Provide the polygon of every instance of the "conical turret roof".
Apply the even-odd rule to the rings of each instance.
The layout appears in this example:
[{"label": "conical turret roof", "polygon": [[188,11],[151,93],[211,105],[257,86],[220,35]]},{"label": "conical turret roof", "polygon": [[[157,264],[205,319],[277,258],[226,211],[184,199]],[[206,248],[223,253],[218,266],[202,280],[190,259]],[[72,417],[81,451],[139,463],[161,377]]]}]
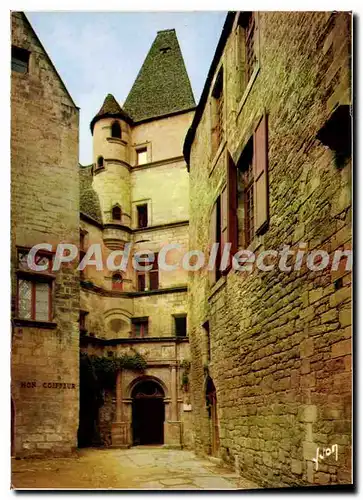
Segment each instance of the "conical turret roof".
[{"label": "conical turret roof", "polygon": [[123,119],[129,123],[133,122],[130,117],[121,107],[112,94],[107,94],[102,106],[98,112],[92,120],[90,126],[92,134],[94,126],[97,121],[103,118],[112,117],[117,117]]},{"label": "conical turret roof", "polygon": [[140,71],[126,100],[124,106],[126,111],[132,118],[134,122],[155,118],[188,110],[195,107],[195,101],[175,30],[171,29],[158,32]]}]

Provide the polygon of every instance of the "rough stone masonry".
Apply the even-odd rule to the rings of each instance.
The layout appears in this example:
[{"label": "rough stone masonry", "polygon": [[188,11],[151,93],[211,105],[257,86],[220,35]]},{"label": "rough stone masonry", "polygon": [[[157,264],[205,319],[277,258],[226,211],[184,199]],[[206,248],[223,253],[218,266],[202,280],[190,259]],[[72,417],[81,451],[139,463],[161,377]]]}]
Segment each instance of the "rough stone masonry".
[{"label": "rough stone masonry", "polygon": [[[61,455],[70,453],[77,445],[79,402],[79,274],[74,267],[65,266],[54,276],[39,276],[35,278],[29,270],[23,269],[19,258],[22,248],[25,252],[37,243],[49,243],[54,246],[64,241],[79,245],[78,110],[60,79],[40,42],[23,13],[13,12],[11,17],[12,25],[12,44],[21,55],[15,54],[24,63],[28,57],[28,72],[12,71],[11,83],[11,160],[12,166],[11,189],[12,331],[12,347],[11,378],[13,453],[17,456],[44,454]],[[35,289],[37,285],[49,287],[54,299],[46,303],[51,313],[40,320],[33,306],[29,314],[20,315],[21,304],[29,303],[19,301],[19,286],[27,286],[37,293]]]},{"label": "rough stone masonry", "polygon": [[[184,149],[190,168],[190,247],[205,250],[214,241],[223,241],[225,226],[224,186],[231,190],[230,168],[238,171],[237,186],[240,206],[227,197],[228,208],[237,210],[238,249],[243,248],[247,230],[265,216],[263,231],[253,233],[247,248],[257,253],[267,249],[280,250],[285,243],[296,250],[303,241],[309,250],[324,249],[330,254],[337,249],[349,249],[351,244],[351,158],[337,142],[349,129],[351,20],[350,13],[310,12],[229,13]],[[351,403],[352,381],[351,358],[351,273],[344,268],[332,273],[329,268],[311,273],[303,264],[301,271],[237,272],[233,269],[211,281],[206,270],[190,273],[188,314],[192,361],[191,369],[196,451],[208,453],[219,442],[219,454],[246,475],[264,486],[351,483]],[[261,161],[267,178],[263,187],[255,181],[253,204],[248,196],[248,154],[254,169],[252,175],[260,175]],[[216,390],[217,418],[213,421],[206,402],[206,385],[211,378]],[[336,443],[339,455],[331,454],[315,463],[316,454]],[[267,141],[261,142],[260,125],[265,118]],[[216,211],[221,214],[220,227],[214,228],[212,218]],[[213,144],[217,130],[219,143]],[[244,77],[248,64],[252,70]],[[251,139],[255,148],[248,149]]]}]

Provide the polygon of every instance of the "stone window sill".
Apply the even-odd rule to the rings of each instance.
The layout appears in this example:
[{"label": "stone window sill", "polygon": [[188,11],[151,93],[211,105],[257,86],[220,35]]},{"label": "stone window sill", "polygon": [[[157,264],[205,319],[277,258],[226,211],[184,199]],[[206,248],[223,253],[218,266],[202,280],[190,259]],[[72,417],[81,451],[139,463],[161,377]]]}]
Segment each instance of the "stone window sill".
[{"label": "stone window sill", "polygon": [[109,142],[114,143],[121,144],[126,146],[127,144],[128,143],[124,140],[119,138],[112,137],[108,137],[107,140]]},{"label": "stone window sill", "polygon": [[37,328],[50,329],[54,329],[57,327],[57,323],[53,322],[46,321],[32,320],[19,318],[15,318],[14,320],[13,318],[14,325],[18,327],[19,326]]}]

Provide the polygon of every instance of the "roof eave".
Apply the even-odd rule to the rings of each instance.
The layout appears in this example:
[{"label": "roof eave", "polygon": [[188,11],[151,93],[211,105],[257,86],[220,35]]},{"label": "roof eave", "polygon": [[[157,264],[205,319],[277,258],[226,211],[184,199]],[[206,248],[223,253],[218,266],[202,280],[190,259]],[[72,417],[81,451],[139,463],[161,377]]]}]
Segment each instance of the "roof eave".
[{"label": "roof eave", "polygon": [[96,115],[92,120],[90,124],[91,133],[93,134],[94,127],[97,121],[98,121],[105,118],[118,118],[123,120],[130,125],[133,125],[133,121],[131,117],[130,117],[125,113],[104,113],[100,115]]},{"label": "roof eave", "polygon": [[222,31],[207,77],[199,102],[196,108],[195,114],[192,123],[187,132],[183,147],[183,153],[187,166],[188,172],[190,167],[190,159],[191,147],[195,138],[195,134],[203,113],[208,98],[211,85],[215,72],[224,50],[226,43],[231,31],[235,17],[236,11],[229,11],[227,15],[223,26]]}]

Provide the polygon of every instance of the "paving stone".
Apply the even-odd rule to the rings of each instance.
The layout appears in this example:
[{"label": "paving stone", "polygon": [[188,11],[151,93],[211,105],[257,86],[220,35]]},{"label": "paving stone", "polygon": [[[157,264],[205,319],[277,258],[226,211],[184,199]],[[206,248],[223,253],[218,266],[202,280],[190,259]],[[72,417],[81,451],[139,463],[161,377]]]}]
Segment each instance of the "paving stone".
[{"label": "paving stone", "polygon": [[77,456],[70,458],[42,460],[36,459],[14,460],[12,466],[12,483],[14,488],[71,488],[88,489],[92,488],[111,489],[144,489],[155,490],[172,489],[176,490],[211,489],[234,489],[241,488],[240,479],[232,471],[206,460],[197,458],[192,452],[181,450],[168,451],[161,448],[135,448],[127,450],[100,450],[94,449],[80,450]]}]

